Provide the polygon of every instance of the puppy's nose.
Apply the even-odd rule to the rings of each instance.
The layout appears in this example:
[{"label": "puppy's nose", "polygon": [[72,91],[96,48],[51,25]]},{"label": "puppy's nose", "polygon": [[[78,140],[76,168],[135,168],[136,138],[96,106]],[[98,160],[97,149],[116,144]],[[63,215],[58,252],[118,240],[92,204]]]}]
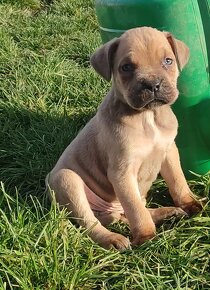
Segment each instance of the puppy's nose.
[{"label": "puppy's nose", "polygon": [[147,81],[149,80],[143,80],[141,84],[142,86],[142,90],[146,90],[146,89],[154,93],[159,91],[161,83],[161,81],[157,80]]}]

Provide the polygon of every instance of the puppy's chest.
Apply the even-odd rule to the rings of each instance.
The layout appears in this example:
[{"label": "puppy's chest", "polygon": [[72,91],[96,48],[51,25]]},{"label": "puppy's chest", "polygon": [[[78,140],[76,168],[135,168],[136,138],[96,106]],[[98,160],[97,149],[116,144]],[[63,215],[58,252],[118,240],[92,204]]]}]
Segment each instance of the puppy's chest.
[{"label": "puppy's chest", "polygon": [[133,138],[133,158],[135,166],[134,170],[138,172],[139,177],[144,175],[146,179],[150,176],[153,180],[156,175],[160,170],[161,165],[165,157],[167,152],[174,141],[177,131],[177,123],[176,118],[169,118],[168,120],[164,119],[164,123],[154,118],[154,115],[147,114],[145,117],[140,120],[141,122],[137,131],[136,129]]},{"label": "puppy's chest", "polygon": [[177,133],[177,123],[176,118],[170,118],[163,120],[155,118],[153,114],[148,114],[142,118],[139,128],[135,132],[136,137],[135,141],[140,155],[146,158],[150,155],[157,154],[162,152],[163,153],[167,151],[170,146],[173,142]]}]

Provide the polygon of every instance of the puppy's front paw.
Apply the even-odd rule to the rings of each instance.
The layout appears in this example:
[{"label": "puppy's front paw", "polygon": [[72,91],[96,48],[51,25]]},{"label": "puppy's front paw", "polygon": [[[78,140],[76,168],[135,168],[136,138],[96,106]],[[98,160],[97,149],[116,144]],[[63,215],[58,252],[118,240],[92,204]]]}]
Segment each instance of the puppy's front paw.
[{"label": "puppy's front paw", "polygon": [[147,235],[142,235],[138,234],[133,237],[132,244],[133,245],[135,246],[140,245],[147,241],[148,240],[149,240],[155,237],[155,236],[156,235],[154,231],[153,233],[151,233]]},{"label": "puppy's front paw", "polygon": [[121,251],[126,249],[130,248],[130,243],[129,239],[120,234],[115,233],[111,233],[111,234],[104,237],[104,238],[99,244],[106,249],[109,249],[114,248]]}]

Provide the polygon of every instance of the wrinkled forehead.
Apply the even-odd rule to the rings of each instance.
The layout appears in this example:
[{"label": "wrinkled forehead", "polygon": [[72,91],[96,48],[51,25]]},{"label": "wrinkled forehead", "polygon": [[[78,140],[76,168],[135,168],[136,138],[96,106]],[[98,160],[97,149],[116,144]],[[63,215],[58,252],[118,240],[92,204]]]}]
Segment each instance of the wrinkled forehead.
[{"label": "wrinkled forehead", "polygon": [[151,61],[154,57],[154,60],[166,57],[173,57],[173,52],[169,43],[164,33],[152,28],[136,28],[138,29],[133,29],[126,32],[122,35],[120,39],[120,43],[118,48],[116,58],[120,61],[125,58],[127,58],[134,62],[138,62],[139,58],[145,60],[150,59]]}]

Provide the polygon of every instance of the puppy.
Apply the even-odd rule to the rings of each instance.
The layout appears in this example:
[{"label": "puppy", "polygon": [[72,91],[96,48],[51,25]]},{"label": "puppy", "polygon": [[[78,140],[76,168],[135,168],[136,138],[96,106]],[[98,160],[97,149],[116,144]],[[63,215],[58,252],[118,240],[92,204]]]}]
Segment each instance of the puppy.
[{"label": "puppy", "polygon": [[[177,80],[179,73],[188,61],[189,50],[184,43],[176,39],[169,32],[161,32],[148,26],[129,30],[120,37],[110,41],[97,50],[91,57],[91,63],[96,72],[108,81],[112,80],[112,88],[104,99],[95,115],[65,150],[55,166],[46,178],[47,185],[54,191],[57,202],[68,209],[77,220],[79,224],[87,229],[91,238],[104,248],[114,247],[120,250],[129,247],[129,240],[121,234],[111,232],[104,226],[122,219],[130,225],[133,245],[138,245],[155,236],[156,225],[164,219],[173,215],[189,215],[201,211],[201,204],[193,198],[182,171],[180,164],[178,151],[174,141],[177,131],[177,120],[170,107],[178,97]],[[159,172],[165,180],[169,188],[175,207],[165,207],[154,209],[149,209],[145,207],[147,193]]]}]

